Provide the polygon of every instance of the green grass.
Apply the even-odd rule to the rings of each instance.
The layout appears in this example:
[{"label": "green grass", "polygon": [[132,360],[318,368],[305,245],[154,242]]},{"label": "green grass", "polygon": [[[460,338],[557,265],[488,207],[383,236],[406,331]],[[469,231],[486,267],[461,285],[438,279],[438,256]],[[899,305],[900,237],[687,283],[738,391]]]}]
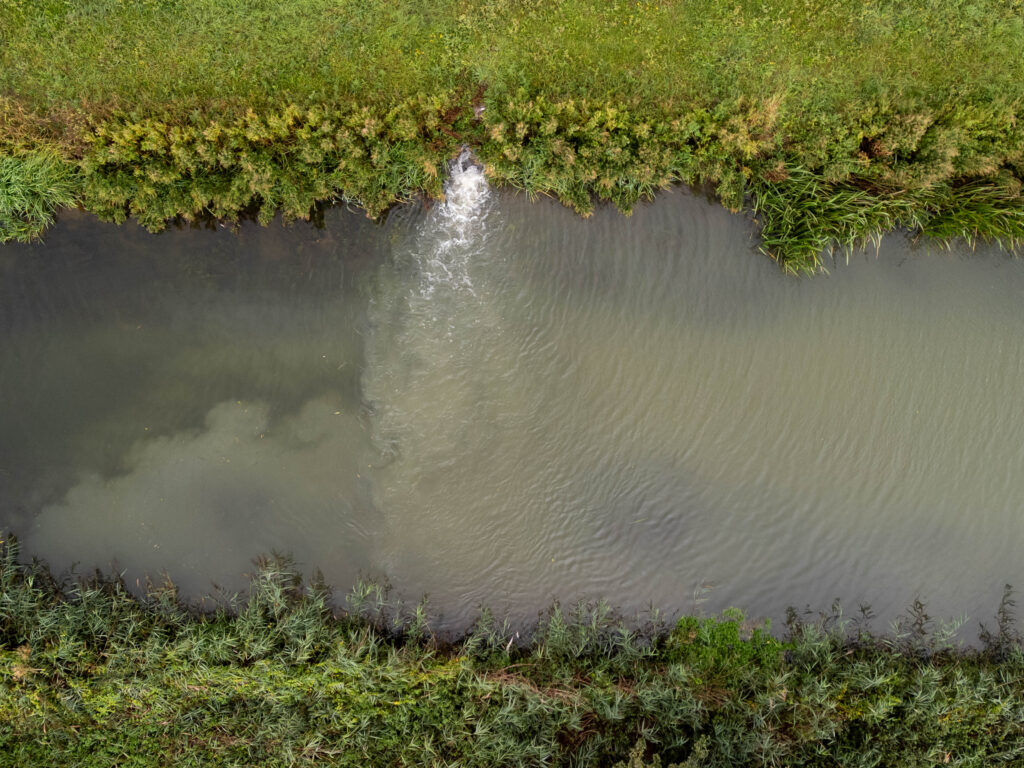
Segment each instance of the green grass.
[{"label": "green grass", "polygon": [[[816,272],[827,249],[873,238],[895,225],[938,237],[992,238],[1012,248],[1019,240],[1024,170],[1024,0],[499,0],[245,0],[0,0],[0,154],[46,149],[83,168],[75,200],[110,219],[133,213],[154,229],[175,214],[233,216],[250,206],[308,216],[309,200],[352,199],[375,215],[395,201],[440,191],[434,175],[462,142],[479,151],[497,181],[552,195],[586,213],[596,199],[611,200],[625,210],[668,183],[710,183],[730,208],[755,208],[764,227],[764,248],[791,271]],[[333,115],[374,114],[367,142],[357,148],[335,140],[310,159],[309,136],[286,132],[197,154],[196,140],[180,134],[239,127],[251,112],[265,122],[311,111]],[[112,134],[131,126],[163,134],[135,156],[103,154],[119,146]],[[396,130],[396,112],[416,112],[414,130]],[[473,121],[473,106],[485,106],[481,121]]]},{"label": "green grass", "polygon": [[1024,5],[1018,0],[910,0],[868,1],[788,0],[721,2],[714,0],[440,0],[434,2],[341,0],[4,0],[0,5],[3,33],[0,90],[37,109],[90,107],[150,110],[172,105],[184,109],[235,102],[243,109],[332,102],[351,97],[393,105],[409,97],[484,82],[506,97],[521,88],[546,96],[643,101],[659,105],[708,106],[741,98],[758,101],[782,94],[795,105],[834,106],[860,118],[863,97],[918,98],[922,104],[946,102],[952,89],[959,98],[1019,97],[1024,66],[1020,56],[1008,56],[1024,40]]},{"label": "green grass", "polygon": [[427,606],[402,607],[373,585],[358,586],[341,602],[319,581],[304,582],[283,558],[263,559],[246,598],[183,605],[171,584],[151,585],[143,598],[133,596],[115,576],[60,583],[41,565],[18,565],[16,546],[9,540],[0,553],[0,766],[331,765],[590,766],[674,764],[721,768],[749,766],[1015,766],[1024,762],[1024,658],[1008,591],[978,651],[953,646],[949,629],[931,620],[919,603],[884,636],[842,616],[837,608],[809,622],[792,615],[782,638],[746,621],[739,612],[630,629],[603,605],[550,610],[532,632],[520,638],[485,614],[464,639],[443,642],[431,633]]},{"label": "green grass", "polygon": [[42,151],[8,156],[0,156],[0,241],[9,240],[27,242],[40,237],[44,229],[52,223],[54,214],[58,208],[72,205],[76,202],[77,180],[77,169],[52,153]]},{"label": "green grass", "polygon": [[832,184],[803,168],[792,168],[784,181],[773,183],[759,181],[754,193],[754,210],[763,223],[761,234],[763,246],[769,253],[785,254],[784,266],[814,270],[823,268],[822,256],[838,247],[848,253],[854,248],[879,243],[881,234],[896,228],[904,228],[948,244],[960,239],[973,247],[977,241],[995,243],[1011,251],[1024,242],[1024,208],[1021,204],[1019,182],[1005,175],[958,185],[943,181],[920,189],[875,190],[868,180]]}]

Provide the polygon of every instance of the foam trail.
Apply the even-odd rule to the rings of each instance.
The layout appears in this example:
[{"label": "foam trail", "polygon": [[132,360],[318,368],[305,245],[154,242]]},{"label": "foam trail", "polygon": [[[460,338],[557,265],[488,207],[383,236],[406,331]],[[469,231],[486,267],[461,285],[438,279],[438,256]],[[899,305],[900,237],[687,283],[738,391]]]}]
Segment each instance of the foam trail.
[{"label": "foam trail", "polygon": [[481,250],[486,239],[486,221],[489,210],[490,189],[482,169],[474,160],[469,150],[465,148],[450,167],[450,176],[445,185],[445,200],[427,219],[419,243],[425,246],[421,252],[416,254],[421,277],[419,294],[429,298],[439,286],[474,291],[469,271],[472,256]]}]

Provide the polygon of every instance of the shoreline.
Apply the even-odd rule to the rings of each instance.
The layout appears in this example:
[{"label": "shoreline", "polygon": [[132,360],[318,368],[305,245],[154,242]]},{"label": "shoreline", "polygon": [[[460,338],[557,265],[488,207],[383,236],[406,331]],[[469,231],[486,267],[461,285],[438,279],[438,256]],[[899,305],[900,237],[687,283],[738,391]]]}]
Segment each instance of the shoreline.
[{"label": "shoreline", "polygon": [[[916,186],[883,180],[897,173],[892,162],[859,154],[859,171],[830,179],[828,169],[809,170],[778,148],[759,150],[760,156],[745,157],[726,141],[727,130],[707,114],[654,115],[583,101],[550,102],[525,98],[487,107],[478,121],[470,104],[415,101],[383,115],[367,108],[289,107],[280,112],[230,121],[178,125],[155,119],[111,121],[94,128],[82,157],[69,157],[53,147],[19,150],[0,158],[0,170],[10,178],[15,199],[0,206],[0,239],[28,241],[41,237],[59,207],[79,207],[106,220],[122,224],[130,215],[151,231],[159,231],[177,219],[234,222],[251,215],[264,225],[280,213],[285,220],[308,219],[324,204],[345,203],[379,219],[391,206],[417,198],[438,199],[451,161],[465,146],[475,153],[493,185],[523,190],[532,198],[549,195],[587,217],[596,202],[609,202],[625,214],[660,190],[676,184],[704,186],[728,209],[753,216],[760,229],[761,249],[789,273],[812,274],[824,270],[823,255],[876,243],[881,236],[898,229],[946,244],[956,240],[993,242],[1018,255],[1024,242],[1024,198],[1017,173],[1008,167],[989,175],[954,174]],[[743,120],[754,123],[762,118],[751,112]]]},{"label": "shoreline", "polygon": [[1024,659],[1009,587],[979,650],[955,648],[946,630],[915,603],[895,635],[875,635],[833,611],[807,623],[794,616],[781,639],[732,610],[717,617],[690,617],[632,632],[605,606],[553,607],[526,638],[497,624],[486,613],[462,639],[446,644],[433,637],[421,605],[398,614],[379,588],[367,584],[354,591],[343,614],[329,607],[330,588],[315,580],[305,583],[284,559],[262,559],[248,600],[201,614],[180,602],[172,583],[155,584],[142,600],[131,595],[115,576],[62,585],[38,565],[17,565],[17,544],[8,540],[0,553],[0,700],[0,764],[165,765],[168,759],[215,764],[369,764],[562,765],[661,764],[752,766],[775,762],[793,766],[943,763],[977,765],[1024,758]]},{"label": "shoreline", "polygon": [[449,161],[465,143],[487,167],[492,183],[555,197],[585,216],[597,201],[609,201],[625,212],[667,184],[708,184],[727,208],[753,212],[762,227],[762,248],[790,273],[820,272],[822,253],[864,244],[898,227],[938,240],[991,240],[1020,253],[1024,232],[1024,29],[1019,1],[981,0],[971,7],[914,0],[891,4],[782,0],[729,6],[702,0],[442,1],[427,14],[413,1],[354,3],[342,0],[268,0],[257,8],[198,0],[153,0],[129,4],[96,0],[12,2],[0,6],[0,240],[38,238],[56,207],[77,204],[111,221],[132,215],[155,230],[177,216],[231,220],[254,205],[261,217],[307,218],[318,202],[340,198],[377,216],[398,200],[439,196]]}]

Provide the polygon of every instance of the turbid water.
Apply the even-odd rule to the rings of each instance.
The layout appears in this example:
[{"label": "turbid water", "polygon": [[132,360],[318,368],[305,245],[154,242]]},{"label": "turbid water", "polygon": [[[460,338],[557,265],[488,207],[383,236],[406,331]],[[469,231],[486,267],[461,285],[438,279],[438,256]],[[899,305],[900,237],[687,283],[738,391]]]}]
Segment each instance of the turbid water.
[{"label": "turbid water", "polygon": [[0,526],[20,533],[26,551],[62,568],[118,567],[130,582],[165,571],[192,594],[240,587],[254,555],[276,548],[343,589],[360,576],[388,579],[406,599],[427,595],[440,627],[463,627],[484,604],[524,622],[555,599],[604,598],[630,611],[653,605],[670,613],[740,606],[752,614],[779,617],[787,606],[871,603],[883,619],[921,595],[937,615],[990,618],[1005,582],[1024,584],[1022,501],[1024,497],[1024,264],[994,250],[947,252],[916,247],[898,236],[815,279],[789,278],[756,252],[753,224],[684,191],[669,191],[628,218],[605,208],[586,221],[554,204],[490,190],[477,168],[456,168],[446,204],[398,208],[381,227],[343,209],[327,210],[322,231],[306,225],[174,230],[155,236],[68,212],[41,245],[0,247]]}]

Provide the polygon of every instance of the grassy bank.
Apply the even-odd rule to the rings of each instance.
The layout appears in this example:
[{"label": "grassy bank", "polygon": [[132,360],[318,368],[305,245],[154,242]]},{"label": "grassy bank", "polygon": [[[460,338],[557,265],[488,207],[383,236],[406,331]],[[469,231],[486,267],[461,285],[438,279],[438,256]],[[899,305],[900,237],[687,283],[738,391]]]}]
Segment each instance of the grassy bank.
[{"label": "grassy bank", "polygon": [[995,239],[1012,246],[1024,237],[1024,122],[1024,7],[1021,0],[838,0],[778,0],[723,3],[716,0],[439,0],[427,6],[411,0],[217,0],[0,0],[0,152],[6,164],[0,185],[0,239],[38,236],[53,210],[70,199],[108,219],[137,215],[154,230],[176,215],[236,217],[242,211],[283,209],[288,217],[306,217],[314,201],[344,199],[377,214],[396,200],[439,192],[446,161],[461,143],[472,145],[498,182],[557,197],[585,214],[600,199],[626,210],[668,183],[710,184],[727,206],[755,210],[766,250],[792,271],[815,271],[825,248],[862,243],[896,226],[942,239]]},{"label": "grassy bank", "polygon": [[791,621],[782,640],[730,613],[718,618],[688,618],[631,632],[602,607],[549,611],[530,637],[517,638],[485,617],[463,641],[441,644],[432,636],[422,609],[402,610],[371,586],[350,593],[345,613],[334,609],[323,584],[303,584],[285,561],[269,560],[257,571],[247,600],[205,604],[205,613],[180,604],[171,585],[155,585],[139,600],[114,579],[60,585],[41,567],[19,565],[10,541],[0,553],[0,766],[331,765],[710,766],[1011,766],[1024,762],[1024,658],[1007,597],[978,651],[953,650],[919,605],[889,635],[879,636],[832,613],[809,622]]}]

